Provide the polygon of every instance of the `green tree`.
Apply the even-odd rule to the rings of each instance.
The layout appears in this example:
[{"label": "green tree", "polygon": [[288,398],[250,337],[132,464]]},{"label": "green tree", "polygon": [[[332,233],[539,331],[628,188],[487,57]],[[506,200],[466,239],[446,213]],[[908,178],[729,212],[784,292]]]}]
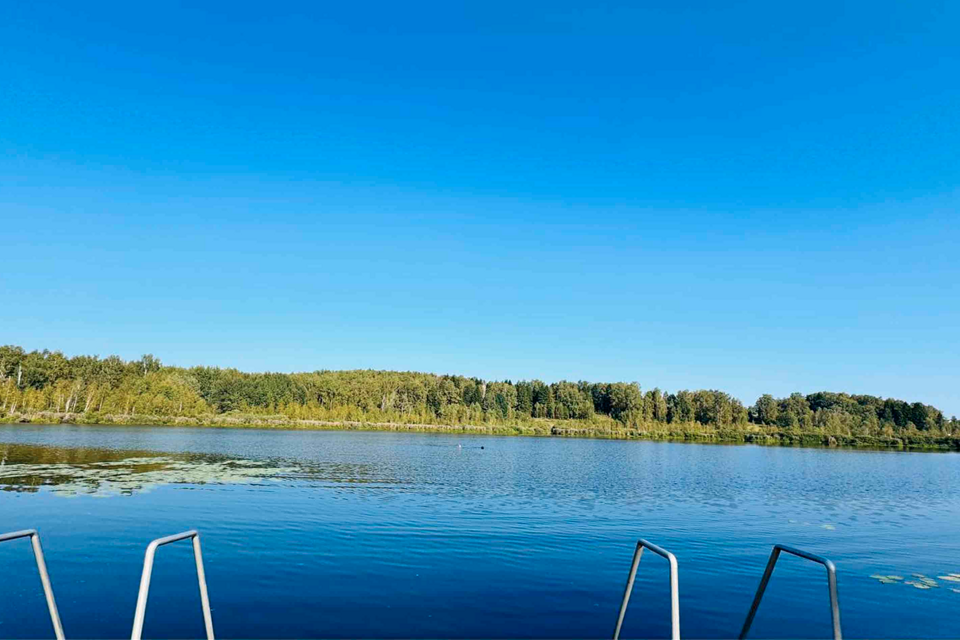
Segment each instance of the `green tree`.
[{"label": "green tree", "polygon": [[642,408],[643,402],[639,385],[636,383],[613,383],[609,385],[608,391],[610,406],[610,414],[614,419],[622,422],[626,422],[632,418],[635,419]]},{"label": "green tree", "polygon": [[763,394],[757,401],[754,407],[754,411],[755,421],[764,425],[773,425],[778,423],[779,411],[779,403],[769,394]]}]

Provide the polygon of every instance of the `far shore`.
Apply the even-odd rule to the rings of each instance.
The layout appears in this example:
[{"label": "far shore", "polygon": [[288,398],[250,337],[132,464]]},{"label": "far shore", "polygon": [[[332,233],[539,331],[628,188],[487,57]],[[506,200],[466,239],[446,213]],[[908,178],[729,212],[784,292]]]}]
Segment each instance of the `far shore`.
[{"label": "far shore", "polygon": [[23,424],[54,425],[58,424],[174,427],[352,431],[424,432],[500,436],[524,436],[663,441],[697,443],[736,444],[821,448],[849,448],[912,451],[960,451],[960,436],[929,437],[923,434],[906,434],[898,436],[855,436],[754,429],[747,431],[723,432],[697,424],[683,425],[678,429],[626,427],[619,428],[572,425],[563,421],[543,420],[536,424],[492,424],[472,425],[353,421],[335,421],[292,419],[282,416],[262,416],[246,414],[215,414],[198,417],[133,414],[128,415],[81,413],[36,412],[28,414],[10,414],[0,418],[0,424]]}]

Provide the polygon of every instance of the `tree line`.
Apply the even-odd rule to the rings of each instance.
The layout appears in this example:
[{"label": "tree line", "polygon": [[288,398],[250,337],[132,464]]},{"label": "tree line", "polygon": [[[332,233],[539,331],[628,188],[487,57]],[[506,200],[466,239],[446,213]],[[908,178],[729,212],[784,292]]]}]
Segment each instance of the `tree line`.
[{"label": "tree line", "polygon": [[474,377],[408,372],[362,370],[297,373],[247,373],[225,367],[167,367],[151,354],[128,362],[116,356],[65,356],[59,351],[30,351],[10,345],[0,347],[0,418],[42,413],[94,415],[207,417],[221,415],[272,415],[291,420],[414,422],[426,424],[521,424],[546,421],[589,425],[595,429],[633,429],[668,432],[695,426],[728,433],[760,432],[861,437],[895,437],[905,434],[960,435],[960,421],[927,404],[866,395],[824,392],[806,395],[795,393],[783,399],[764,394],[751,407],[719,390],[681,390],[669,394],[657,388],[644,391],[637,383],[510,381],[487,381]]}]

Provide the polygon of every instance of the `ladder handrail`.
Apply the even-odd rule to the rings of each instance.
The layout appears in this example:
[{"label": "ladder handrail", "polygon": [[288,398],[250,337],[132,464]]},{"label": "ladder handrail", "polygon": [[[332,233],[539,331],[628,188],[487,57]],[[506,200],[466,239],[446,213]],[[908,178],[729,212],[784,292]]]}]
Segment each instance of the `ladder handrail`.
[{"label": "ladder handrail", "polygon": [[833,562],[827,558],[785,545],[776,544],[773,548],[756,594],[740,634],[740,640],[745,640],[753,621],[777,561],[782,551],[820,564],[826,568],[830,601],[833,632],[833,640],[842,640],[842,636],[836,576],[836,568]]},{"label": "ladder handrail", "polygon": [[7,541],[29,537],[31,543],[47,604],[56,639],[61,640],[65,638],[54,595],[43,553],[38,532],[34,529],[30,529],[0,534],[0,543]]},{"label": "ladder handrail", "polygon": [[668,560],[670,568],[671,608],[671,640],[680,640],[680,625],[678,579],[678,567],[676,557],[671,553],[659,546],[640,538],[637,544],[619,613],[617,623],[612,640],[618,640],[623,622],[634,584],[635,578],[643,552],[645,548]]},{"label": "ladder handrail", "polygon": [[213,624],[202,558],[199,533],[195,530],[191,530],[153,540],[147,547],[136,608],[131,640],[141,640],[154,559],[157,549],[161,546],[186,539],[192,539],[198,578],[202,608],[207,640],[214,640]]}]

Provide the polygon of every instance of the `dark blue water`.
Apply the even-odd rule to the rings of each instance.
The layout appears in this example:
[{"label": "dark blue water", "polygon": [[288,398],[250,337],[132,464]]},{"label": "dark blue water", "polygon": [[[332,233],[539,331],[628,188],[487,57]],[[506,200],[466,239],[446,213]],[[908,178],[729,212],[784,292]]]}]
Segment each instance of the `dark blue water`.
[{"label": "dark blue water", "polygon": [[[599,638],[611,635],[636,539],[644,536],[676,553],[680,568],[681,626],[684,638],[717,638],[737,635],[773,542],[789,543],[832,558],[837,563],[844,631],[848,637],[960,637],[960,584],[935,578],[960,570],[960,456],[953,454],[871,452],[606,441],[377,433],[49,426],[0,426],[0,531],[39,528],[67,637],[129,637],[145,545],[153,538],[191,528],[201,530],[215,629],[221,638],[433,638]],[[753,628],[752,637],[829,637],[830,623],[824,573],[819,566],[786,556],[779,564]],[[189,543],[160,549],[143,633],[148,637],[198,637],[204,631]],[[0,638],[49,637],[50,625],[27,541],[0,544]],[[641,568],[622,637],[669,637],[667,563],[647,554]],[[882,584],[870,575],[933,576],[939,586],[922,590],[904,583]]]}]

